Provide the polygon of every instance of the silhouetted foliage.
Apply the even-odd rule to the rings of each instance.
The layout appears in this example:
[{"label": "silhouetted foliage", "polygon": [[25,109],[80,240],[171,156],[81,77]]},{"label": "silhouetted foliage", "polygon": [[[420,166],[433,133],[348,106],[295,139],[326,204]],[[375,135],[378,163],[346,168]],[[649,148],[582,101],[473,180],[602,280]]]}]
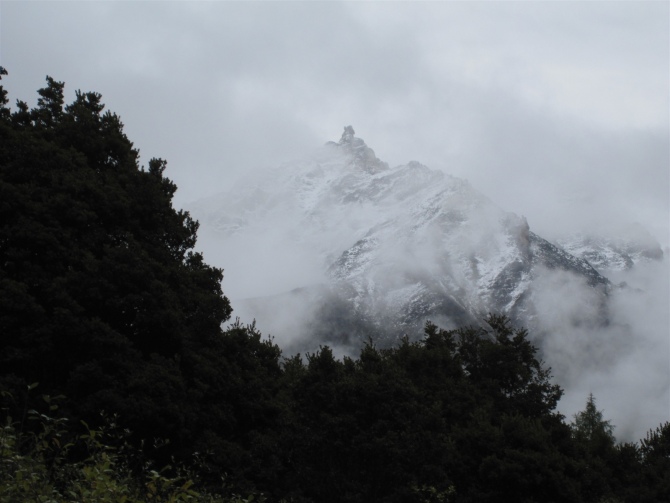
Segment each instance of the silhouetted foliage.
[{"label": "silhouetted foliage", "polygon": [[119,411],[138,436],[191,439],[201,428],[189,415],[189,409],[198,406],[191,388],[219,369],[225,350],[221,324],[230,317],[231,307],[221,291],[222,271],[205,264],[202,255],[193,250],[198,225],[187,212],[174,210],[171,200],[177,187],[164,176],[165,160],[151,159],[147,169],[138,166],[138,153],[124,134],[119,117],[104,110],[99,94],[77,92],[73,103],[64,107],[63,84],[49,77],[34,110],[20,104],[16,112],[3,115],[0,124],[0,325],[0,367],[6,382],[16,382],[11,376],[20,377],[25,383],[40,382],[43,391],[67,394],[71,413],[78,417],[94,417],[100,409]]},{"label": "silhouetted foliage", "polygon": [[640,490],[636,496],[640,502],[662,501],[670,492],[670,422],[665,422],[655,429],[649,431],[645,439],[641,440],[640,451],[642,459],[642,464]]}]

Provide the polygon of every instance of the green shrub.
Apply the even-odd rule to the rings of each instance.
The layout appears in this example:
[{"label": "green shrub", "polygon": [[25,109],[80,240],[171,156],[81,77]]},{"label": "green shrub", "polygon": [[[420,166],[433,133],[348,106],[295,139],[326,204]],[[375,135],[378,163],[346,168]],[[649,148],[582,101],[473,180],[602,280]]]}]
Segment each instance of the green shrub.
[{"label": "green shrub", "polygon": [[[239,503],[265,500],[262,496],[250,496],[246,498],[236,495],[227,497],[200,490],[196,487],[197,469],[183,466],[166,466],[157,470],[151,461],[143,461],[143,451],[133,448],[125,440],[129,433],[118,428],[115,417],[106,418],[104,428],[92,429],[83,421],[84,434],[78,434],[65,418],[53,417],[58,410],[59,397],[43,395],[48,414],[29,409],[19,422],[6,414],[0,434],[0,503],[63,503],[67,502],[108,503],[175,503],[179,502],[210,503]],[[9,395],[3,392],[5,398]]]}]

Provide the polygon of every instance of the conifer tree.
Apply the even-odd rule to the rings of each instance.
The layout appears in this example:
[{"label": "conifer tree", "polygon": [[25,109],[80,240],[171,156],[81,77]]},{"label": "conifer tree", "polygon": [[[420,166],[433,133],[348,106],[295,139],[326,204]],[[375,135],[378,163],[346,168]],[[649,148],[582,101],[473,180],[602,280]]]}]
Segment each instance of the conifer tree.
[{"label": "conifer tree", "polygon": [[603,412],[597,409],[593,393],[590,393],[586,403],[585,409],[574,416],[573,431],[575,436],[578,440],[597,445],[603,443],[611,445],[615,444],[615,438],[613,434],[613,428],[611,421],[603,419]]},{"label": "conifer tree", "polygon": [[139,166],[139,153],[124,133],[119,116],[105,110],[99,93],[77,91],[74,102],[64,106],[63,84],[48,76],[46,87],[38,91],[39,99],[32,110],[20,101],[15,112],[8,109],[5,89],[0,92],[0,302],[0,382],[39,382],[42,392],[66,394],[78,417],[96,415],[102,409],[119,411],[141,436],[178,436],[186,430],[186,389],[198,373],[207,371],[196,354],[215,347],[222,336],[221,324],[230,317],[231,307],[221,288],[222,270],[207,265],[194,247],[198,225],[187,212],[171,207],[176,187],[165,175],[166,161],[152,158],[146,169]]}]

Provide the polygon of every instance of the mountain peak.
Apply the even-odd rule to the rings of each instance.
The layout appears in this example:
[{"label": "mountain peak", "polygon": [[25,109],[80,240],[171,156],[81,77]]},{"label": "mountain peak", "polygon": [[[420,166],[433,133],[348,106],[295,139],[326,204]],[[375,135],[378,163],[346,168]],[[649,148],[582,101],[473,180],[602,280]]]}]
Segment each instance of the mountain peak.
[{"label": "mountain peak", "polygon": [[354,128],[350,125],[344,127],[344,130],[338,143],[328,142],[329,145],[334,145],[342,149],[353,156],[353,165],[371,173],[376,173],[383,170],[388,169],[388,165],[377,158],[373,150],[367,146],[363,139],[356,137]]},{"label": "mountain peak", "polygon": [[340,145],[349,144],[351,144],[353,140],[355,133],[355,132],[354,128],[350,125],[349,126],[345,126],[344,131],[341,138],[339,142]]}]

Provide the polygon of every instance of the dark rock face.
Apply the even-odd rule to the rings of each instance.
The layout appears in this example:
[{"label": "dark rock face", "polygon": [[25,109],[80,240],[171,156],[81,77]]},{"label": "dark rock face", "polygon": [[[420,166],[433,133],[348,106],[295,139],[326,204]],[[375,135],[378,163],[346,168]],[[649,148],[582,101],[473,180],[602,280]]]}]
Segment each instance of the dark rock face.
[{"label": "dark rock face", "polygon": [[534,260],[542,262],[540,263],[550,269],[559,269],[571,272],[579,276],[586,278],[589,285],[595,287],[599,286],[604,287],[609,286],[609,280],[603,276],[585,259],[579,258],[552,244],[546,240],[530,232]]}]

